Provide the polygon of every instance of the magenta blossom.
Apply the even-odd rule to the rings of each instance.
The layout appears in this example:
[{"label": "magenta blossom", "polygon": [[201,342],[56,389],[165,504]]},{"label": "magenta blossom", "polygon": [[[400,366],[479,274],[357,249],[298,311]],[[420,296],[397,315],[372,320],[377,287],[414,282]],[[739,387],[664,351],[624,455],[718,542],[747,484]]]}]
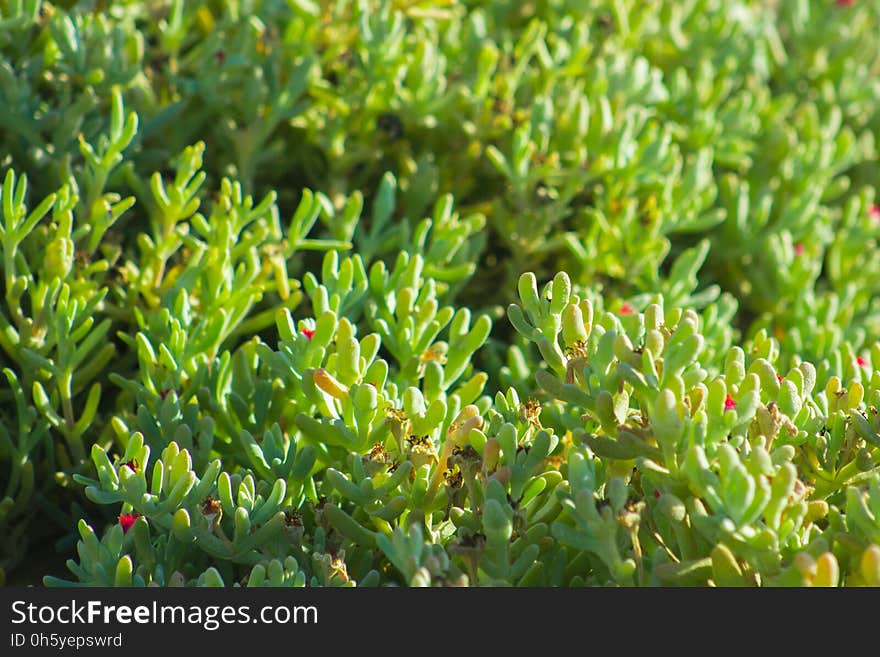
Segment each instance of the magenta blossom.
[{"label": "magenta blossom", "polygon": [[122,526],[124,534],[125,532],[126,534],[140,516],[140,514],[136,512],[129,514],[119,514],[119,524]]}]

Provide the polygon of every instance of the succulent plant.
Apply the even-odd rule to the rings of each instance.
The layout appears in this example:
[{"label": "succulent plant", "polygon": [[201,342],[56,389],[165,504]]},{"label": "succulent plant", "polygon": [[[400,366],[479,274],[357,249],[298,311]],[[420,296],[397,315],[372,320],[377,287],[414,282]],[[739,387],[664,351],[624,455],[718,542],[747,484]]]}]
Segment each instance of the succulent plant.
[{"label": "succulent plant", "polygon": [[68,557],[69,576],[46,575],[48,585],[165,586],[287,586],[880,585],[880,270],[877,266],[880,8],[868,2],[713,0],[551,0],[535,3],[350,1],[50,3],[30,0],[0,5],[0,255],[3,265],[0,332],[0,581],[15,581],[27,550],[45,545]]}]

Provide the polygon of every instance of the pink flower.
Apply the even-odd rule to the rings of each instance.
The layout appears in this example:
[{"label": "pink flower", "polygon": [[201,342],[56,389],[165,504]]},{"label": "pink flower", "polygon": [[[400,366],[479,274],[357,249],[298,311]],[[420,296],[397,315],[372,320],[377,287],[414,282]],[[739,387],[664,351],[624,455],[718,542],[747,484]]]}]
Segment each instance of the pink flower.
[{"label": "pink flower", "polygon": [[727,411],[734,410],[736,407],[736,401],[732,398],[730,394],[727,394],[724,403],[724,410]]},{"label": "pink flower", "polygon": [[619,310],[619,315],[629,315],[634,314],[635,310],[628,302],[624,302],[621,306]]},{"label": "pink flower", "polygon": [[835,0],[836,4],[841,7],[848,7],[852,5],[854,1],[855,0]]},{"label": "pink flower", "polygon": [[869,215],[876,221],[880,221],[880,206],[874,203],[869,210]]},{"label": "pink flower", "polygon": [[135,512],[131,514],[119,514],[119,524],[122,526],[124,534],[125,532],[126,534],[140,516],[140,514]]},{"label": "pink flower", "polygon": [[856,359],[858,366],[862,367],[867,365],[868,364],[866,360],[862,357],[860,356]]},{"label": "pink flower", "polygon": [[777,379],[780,384],[783,380],[783,376],[777,373],[776,376]]},{"label": "pink flower", "polygon": [[314,337],[315,333],[314,329],[303,328],[300,332],[310,340]]},{"label": "pink flower", "polygon": [[659,490],[655,490],[653,494],[655,499],[659,499],[661,495],[660,491]]},{"label": "pink flower", "polygon": [[796,244],[794,247],[794,252],[796,256],[801,256],[804,252],[804,246],[801,244]]}]

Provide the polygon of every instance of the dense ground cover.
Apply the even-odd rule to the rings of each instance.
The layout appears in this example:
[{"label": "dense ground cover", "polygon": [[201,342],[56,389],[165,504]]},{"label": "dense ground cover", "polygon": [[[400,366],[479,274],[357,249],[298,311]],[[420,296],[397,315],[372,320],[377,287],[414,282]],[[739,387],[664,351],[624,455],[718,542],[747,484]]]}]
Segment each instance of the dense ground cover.
[{"label": "dense ground cover", "polygon": [[880,585],[880,278],[877,138],[880,134],[880,4],[826,0],[262,1],[50,2],[0,1],[0,251],[3,263],[0,339],[0,576],[13,583],[128,585]]}]

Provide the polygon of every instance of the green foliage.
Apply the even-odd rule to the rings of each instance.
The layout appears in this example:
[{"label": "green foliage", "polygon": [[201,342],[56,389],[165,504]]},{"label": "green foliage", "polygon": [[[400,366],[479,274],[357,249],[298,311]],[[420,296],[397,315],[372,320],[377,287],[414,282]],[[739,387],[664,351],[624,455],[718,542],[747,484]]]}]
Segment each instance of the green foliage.
[{"label": "green foliage", "polygon": [[632,0],[509,2],[368,0],[0,4],[0,255],[3,267],[0,330],[0,581],[14,578],[28,549],[57,540],[73,580],[47,575],[46,585],[287,586],[880,585],[880,270],[877,265],[880,11],[874,3]]}]

